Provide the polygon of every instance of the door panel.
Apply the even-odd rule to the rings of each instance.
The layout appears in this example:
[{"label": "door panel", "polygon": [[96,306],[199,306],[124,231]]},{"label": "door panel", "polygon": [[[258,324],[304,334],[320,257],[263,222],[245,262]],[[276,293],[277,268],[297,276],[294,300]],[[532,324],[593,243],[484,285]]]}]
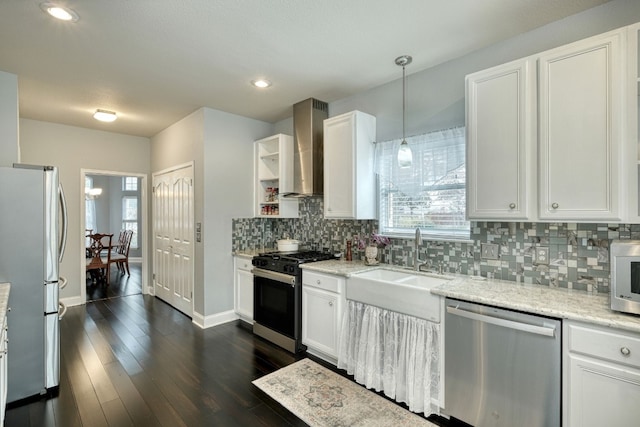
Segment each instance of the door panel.
[{"label": "door panel", "polygon": [[194,266],[193,256],[194,214],[193,166],[189,166],[154,176],[153,196],[154,204],[154,279],[156,295],[171,305],[188,315],[193,315],[193,288]]}]

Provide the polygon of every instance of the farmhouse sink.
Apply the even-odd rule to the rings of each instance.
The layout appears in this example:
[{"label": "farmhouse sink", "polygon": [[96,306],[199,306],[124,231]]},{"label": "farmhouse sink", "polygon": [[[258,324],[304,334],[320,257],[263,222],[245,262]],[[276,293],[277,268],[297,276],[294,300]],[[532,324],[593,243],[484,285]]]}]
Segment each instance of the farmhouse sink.
[{"label": "farmhouse sink", "polygon": [[440,297],[432,294],[429,290],[453,278],[434,274],[421,274],[382,268],[351,275],[348,279],[346,289],[346,298],[393,311],[421,318],[435,322],[440,322]]}]

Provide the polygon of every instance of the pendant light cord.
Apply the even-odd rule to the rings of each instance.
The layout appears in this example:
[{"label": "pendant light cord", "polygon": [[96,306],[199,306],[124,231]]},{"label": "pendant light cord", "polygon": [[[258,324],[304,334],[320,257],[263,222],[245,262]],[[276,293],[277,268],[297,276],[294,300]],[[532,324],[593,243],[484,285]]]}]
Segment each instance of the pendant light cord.
[{"label": "pendant light cord", "polygon": [[405,70],[405,66],[404,64],[402,68],[403,72],[403,90],[403,104],[402,108],[403,126],[403,142],[407,141],[406,140],[405,124],[406,120],[405,110],[406,108],[406,87]]}]

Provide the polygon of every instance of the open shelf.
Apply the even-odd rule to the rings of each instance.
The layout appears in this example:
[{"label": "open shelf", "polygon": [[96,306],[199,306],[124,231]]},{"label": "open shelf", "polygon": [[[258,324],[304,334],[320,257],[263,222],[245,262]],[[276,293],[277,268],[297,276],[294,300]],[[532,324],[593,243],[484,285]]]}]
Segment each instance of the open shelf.
[{"label": "open shelf", "polygon": [[293,188],[293,140],[291,136],[280,134],[255,141],[255,217],[276,217],[289,218],[298,216],[298,201],[294,199],[284,199],[279,195],[284,192],[291,192]]}]

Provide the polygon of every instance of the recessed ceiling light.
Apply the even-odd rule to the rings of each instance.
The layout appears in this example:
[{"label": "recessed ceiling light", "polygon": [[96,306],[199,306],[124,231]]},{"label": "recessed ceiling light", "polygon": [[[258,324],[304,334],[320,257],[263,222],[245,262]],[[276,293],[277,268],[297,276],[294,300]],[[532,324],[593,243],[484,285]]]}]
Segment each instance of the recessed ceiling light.
[{"label": "recessed ceiling light", "polygon": [[98,109],[97,109],[93,116],[96,120],[102,121],[105,122],[112,122],[116,120],[117,119],[117,115],[115,112],[106,110]]},{"label": "recessed ceiling light", "polygon": [[78,14],[72,9],[49,2],[45,2],[40,4],[41,9],[48,14],[53,17],[60,20],[74,22],[78,22],[79,18]]},{"label": "recessed ceiling light", "polygon": [[271,86],[271,82],[265,79],[259,79],[255,80],[252,80],[251,82],[253,86],[260,88],[266,88],[270,86]]}]

